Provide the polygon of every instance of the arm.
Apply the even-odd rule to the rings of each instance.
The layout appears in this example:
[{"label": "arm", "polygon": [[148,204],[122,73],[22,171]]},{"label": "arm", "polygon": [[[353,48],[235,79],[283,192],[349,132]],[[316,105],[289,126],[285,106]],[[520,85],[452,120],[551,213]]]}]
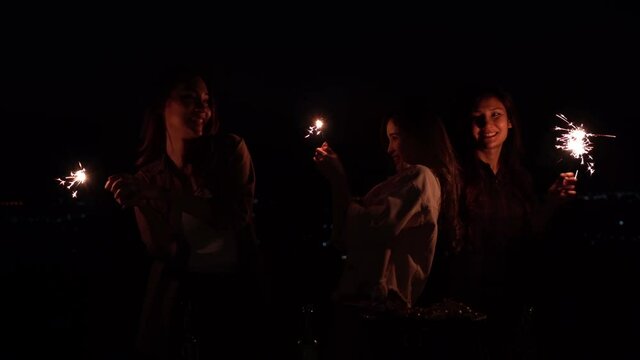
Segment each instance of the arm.
[{"label": "arm", "polygon": [[172,209],[170,205],[169,194],[150,182],[148,178],[139,172],[136,176],[125,174],[109,176],[104,188],[112,192],[116,201],[124,208],[133,207],[139,231],[142,239],[151,255],[160,258],[170,258],[176,255],[177,244],[171,224]]},{"label": "arm", "polygon": [[138,176],[124,175],[110,176],[104,188],[114,193],[114,198],[123,207],[134,207],[138,226],[143,240],[152,254],[159,256],[175,256],[177,245],[176,231],[172,225],[180,223],[180,217],[183,212],[190,214],[215,229],[224,230],[236,230],[251,223],[255,180],[251,158],[244,141],[234,142],[235,146],[229,156],[228,166],[220,171],[224,177],[221,182],[220,197],[212,199],[205,198],[177,190],[168,192],[153,184],[141,172]]},{"label": "arm", "polygon": [[331,183],[333,228],[332,234],[333,242],[340,248],[344,248],[344,236],[346,215],[351,200],[352,202],[347,177],[342,164],[337,154],[329,147],[328,143],[324,142],[320,148],[317,148],[313,159],[321,173]]},{"label": "arm", "polygon": [[[384,243],[380,245],[388,245],[390,241],[397,239],[400,232],[409,227],[415,227],[429,221],[436,222],[439,206],[439,194],[440,190],[437,182],[428,183],[426,173],[413,170],[395,177],[392,182],[386,182],[379,185],[370,192],[376,200],[371,204],[364,206],[352,201],[349,205],[347,216],[349,220],[349,226],[357,228],[366,227],[377,234],[376,239]],[[364,240],[369,241],[354,234],[348,237],[350,241]],[[426,196],[428,200],[423,201]],[[429,204],[423,205],[425,201]]]},{"label": "arm", "polygon": [[[348,242],[350,254],[358,258],[361,270],[370,274],[371,278],[378,279],[377,290],[381,297],[404,307],[415,302],[423,289],[432,267],[438,231],[437,222],[440,205],[440,184],[429,170],[423,167],[415,167],[403,172],[377,186],[367,195],[365,204],[361,205],[351,202],[348,214]],[[397,301],[391,300],[395,291]]]}]

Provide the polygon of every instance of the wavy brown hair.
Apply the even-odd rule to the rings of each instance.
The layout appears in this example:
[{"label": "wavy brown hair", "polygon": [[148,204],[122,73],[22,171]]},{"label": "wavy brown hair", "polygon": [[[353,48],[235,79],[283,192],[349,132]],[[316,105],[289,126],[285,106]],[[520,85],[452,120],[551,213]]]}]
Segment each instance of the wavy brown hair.
[{"label": "wavy brown hair", "polygon": [[487,201],[483,197],[487,196],[483,184],[486,184],[486,172],[481,169],[476,153],[477,145],[471,130],[472,124],[475,120],[472,114],[482,100],[493,97],[500,101],[504,105],[511,127],[508,131],[508,135],[502,147],[499,160],[500,164],[500,173],[505,174],[510,178],[527,205],[526,211],[530,213],[533,200],[533,189],[531,176],[524,166],[522,159],[524,154],[521,133],[521,126],[512,96],[504,89],[495,85],[486,85],[468,88],[460,95],[455,103],[452,113],[454,127],[452,131],[454,143],[463,171],[463,183],[462,200],[464,204],[461,214],[462,219],[466,222],[470,211],[493,211],[489,209],[484,209],[477,204]]}]

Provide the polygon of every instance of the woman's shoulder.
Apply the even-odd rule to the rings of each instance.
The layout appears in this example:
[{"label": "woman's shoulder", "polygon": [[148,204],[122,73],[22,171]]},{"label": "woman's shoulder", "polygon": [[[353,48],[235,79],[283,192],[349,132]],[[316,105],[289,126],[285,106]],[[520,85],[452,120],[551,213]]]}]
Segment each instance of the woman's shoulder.
[{"label": "woman's shoulder", "polygon": [[434,186],[439,186],[439,182],[433,171],[428,167],[421,165],[410,165],[396,174],[385,182],[392,184],[397,187],[404,187],[409,186],[421,189],[428,188]]},{"label": "woman's shoulder", "polygon": [[245,139],[234,133],[219,133],[208,138],[208,140],[212,143],[214,147],[221,148],[230,151],[236,151],[246,149]]},{"label": "woman's shoulder", "polygon": [[240,136],[234,133],[228,132],[223,132],[225,133],[220,133],[213,136],[217,138],[221,141],[224,141],[233,144],[238,144],[244,141],[244,139]]},{"label": "woman's shoulder", "polygon": [[384,181],[375,186],[367,195],[365,198],[377,197],[381,194],[385,195],[401,192],[423,193],[428,189],[439,189],[440,187],[438,179],[430,168],[420,165],[410,165]]},{"label": "woman's shoulder", "polygon": [[432,169],[424,165],[416,164],[418,165],[413,165],[409,166],[409,169],[422,176],[434,176]]},{"label": "woman's shoulder", "polygon": [[404,170],[399,174],[405,177],[413,179],[418,182],[426,182],[437,181],[437,178],[435,174],[429,167],[422,165],[411,165]]}]

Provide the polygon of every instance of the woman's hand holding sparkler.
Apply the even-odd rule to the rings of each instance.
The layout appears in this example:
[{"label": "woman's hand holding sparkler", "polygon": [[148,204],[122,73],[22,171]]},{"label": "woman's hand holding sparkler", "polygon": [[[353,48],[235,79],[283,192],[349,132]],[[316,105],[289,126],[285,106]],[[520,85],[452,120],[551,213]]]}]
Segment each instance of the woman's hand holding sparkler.
[{"label": "woman's hand holding sparkler", "polygon": [[548,191],[551,196],[558,198],[571,198],[576,196],[576,188],[577,178],[573,172],[566,172],[560,174],[558,179],[552,184]]},{"label": "woman's hand holding sparkler", "polygon": [[556,181],[552,184],[548,190],[546,199],[539,204],[539,208],[534,212],[532,221],[534,229],[539,229],[539,231],[545,229],[551,218],[556,213],[557,207],[563,203],[563,201],[576,197],[576,188],[577,178],[575,173],[571,172],[565,172],[560,174]]},{"label": "woman's hand holding sparkler", "polygon": [[140,180],[134,176],[129,174],[118,174],[109,177],[105,185],[105,189],[113,193],[115,200],[124,208],[126,208],[140,205],[144,201],[161,198],[162,193],[159,188],[157,188],[148,184],[142,184]]},{"label": "woman's hand holding sparkler", "polygon": [[313,159],[323,176],[327,179],[334,185],[342,184],[346,183],[346,175],[342,164],[338,156],[328,144],[327,142],[324,142],[321,147],[317,148]]}]

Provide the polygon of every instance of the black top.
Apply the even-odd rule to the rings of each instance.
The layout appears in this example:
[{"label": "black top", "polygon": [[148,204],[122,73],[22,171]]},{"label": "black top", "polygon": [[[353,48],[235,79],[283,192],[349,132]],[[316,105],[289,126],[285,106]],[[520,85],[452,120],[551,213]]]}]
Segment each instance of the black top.
[{"label": "black top", "polygon": [[523,304],[523,291],[527,287],[530,264],[528,258],[530,254],[529,247],[532,234],[532,219],[533,196],[532,185],[529,174],[521,167],[508,167],[503,164],[495,175],[489,165],[476,158],[464,167],[464,181],[462,219],[465,229],[465,242],[459,254],[451,257],[450,280],[450,293],[456,298],[494,318],[512,317],[519,314]]}]

